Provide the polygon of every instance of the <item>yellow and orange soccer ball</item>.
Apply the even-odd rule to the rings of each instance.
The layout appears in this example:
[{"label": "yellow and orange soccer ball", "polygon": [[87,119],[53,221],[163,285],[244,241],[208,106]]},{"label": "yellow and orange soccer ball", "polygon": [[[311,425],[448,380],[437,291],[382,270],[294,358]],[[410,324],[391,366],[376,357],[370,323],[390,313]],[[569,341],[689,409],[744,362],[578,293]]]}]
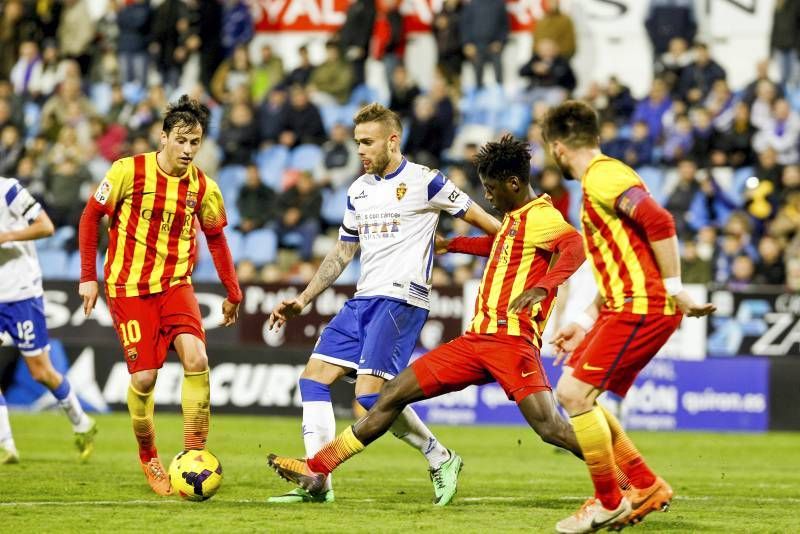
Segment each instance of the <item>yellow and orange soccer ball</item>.
[{"label": "yellow and orange soccer ball", "polygon": [[168,470],[170,481],[174,491],[184,499],[192,501],[203,501],[212,497],[218,490],[222,482],[223,470],[218,458],[208,450],[184,450],[173,458]]}]

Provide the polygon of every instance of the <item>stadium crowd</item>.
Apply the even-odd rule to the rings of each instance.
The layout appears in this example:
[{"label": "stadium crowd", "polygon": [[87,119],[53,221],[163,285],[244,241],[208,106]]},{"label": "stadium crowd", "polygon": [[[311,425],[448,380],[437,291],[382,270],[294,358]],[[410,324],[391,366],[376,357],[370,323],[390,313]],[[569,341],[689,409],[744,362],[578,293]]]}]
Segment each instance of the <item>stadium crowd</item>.
[{"label": "stadium crowd", "polygon": [[[674,215],[681,240],[684,283],[718,283],[738,290],[754,284],[772,284],[800,290],[800,93],[798,63],[800,8],[796,2],[776,2],[770,46],[781,78],[770,78],[770,61],[759,62],[747,87],[734,90],[706,45],[695,40],[696,29],[689,3],[653,0],[646,26],[654,46],[654,78],[648,94],[637,100],[621,78],[583,84],[569,64],[577,45],[572,21],[552,0],[534,29],[532,57],[518,68],[527,85],[519,91],[504,86],[500,58],[510,30],[504,0],[446,0],[431,29],[438,48],[438,72],[427,90],[420,89],[404,66],[405,37],[397,0],[358,0],[350,6],[344,24],[325,46],[325,60],[315,65],[305,47],[297,51],[300,61],[294,69],[285,69],[280,52],[267,45],[251,47],[254,23],[245,1],[114,0],[98,21],[89,14],[88,0],[3,0],[0,12],[0,175],[17,177],[44,205],[58,229],[54,237],[36,243],[46,278],[79,278],[76,230],[82,207],[115,158],[158,148],[162,113],[170,99],[185,91],[212,108],[212,123],[196,164],[220,183],[228,210],[229,240],[241,282],[307,282],[334,239],[344,211],[347,186],[362,171],[349,120],[361,104],[381,98],[364,80],[367,59],[384,64],[391,106],[404,121],[404,153],[413,161],[439,168],[475,200],[483,201],[482,189],[471,161],[480,143],[508,131],[530,141],[535,190],[548,193],[571,222],[578,223],[579,183],[565,180],[546,157],[538,121],[551,106],[569,97],[585,99],[600,112],[602,151],[636,168],[657,200]],[[460,283],[481,274],[480,260],[454,255],[437,258],[433,284]],[[202,245],[194,280],[216,280],[214,267]],[[465,234],[469,227],[449,219],[442,222],[445,233]],[[463,88],[461,72],[473,68],[475,85]],[[356,262],[344,274],[340,282],[355,283]],[[492,67],[494,79],[482,75],[486,64]]]}]

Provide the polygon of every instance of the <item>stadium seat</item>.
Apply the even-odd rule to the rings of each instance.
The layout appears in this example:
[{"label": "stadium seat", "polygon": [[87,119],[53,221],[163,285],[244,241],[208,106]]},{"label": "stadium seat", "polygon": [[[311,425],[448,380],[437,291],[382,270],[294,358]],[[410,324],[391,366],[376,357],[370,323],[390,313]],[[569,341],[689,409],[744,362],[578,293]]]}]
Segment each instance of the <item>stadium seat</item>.
[{"label": "stadium seat", "polygon": [[275,261],[277,255],[278,241],[276,234],[272,229],[266,228],[250,232],[244,236],[242,246],[243,250],[242,259],[247,259],[259,266]]},{"label": "stadium seat", "polygon": [[277,192],[282,191],[281,185],[283,172],[286,168],[289,161],[289,150],[285,146],[277,145],[260,150],[255,157],[259,172],[262,182]]},{"label": "stadium seat", "polygon": [[236,197],[231,201],[225,200],[225,208],[227,221],[230,228],[236,227],[240,223],[241,219],[240,213],[236,203]]},{"label": "stadium seat", "polygon": [[217,181],[223,196],[224,201],[227,209],[230,209],[235,203],[241,187],[245,181],[246,175],[246,170],[244,166],[234,165],[222,167],[219,171]]},{"label": "stadium seat", "polygon": [[226,239],[234,262],[236,263],[242,259],[244,254],[244,235],[240,232],[233,229],[232,224],[226,228],[225,233]]},{"label": "stadium seat", "polygon": [[61,280],[66,278],[68,274],[66,271],[68,271],[69,256],[66,251],[59,249],[45,249],[38,252],[39,262],[41,267],[43,279],[48,280]]},{"label": "stadium seat", "polygon": [[501,109],[497,117],[498,121],[495,130],[510,131],[514,135],[521,138],[525,138],[527,134],[527,130],[532,118],[532,112],[531,107],[524,103],[516,102],[509,105]]},{"label": "stadium seat", "polygon": [[332,226],[339,225],[343,219],[346,208],[346,203],[348,186],[346,185],[334,190],[324,189],[322,193],[323,198],[320,216],[324,222]]},{"label": "stadium seat", "polygon": [[642,179],[650,191],[654,198],[658,203],[663,205],[665,200],[664,195],[664,183],[665,179],[664,174],[659,168],[652,166],[643,166],[636,169],[636,171]]},{"label": "stadium seat", "polygon": [[361,84],[352,89],[348,104],[352,106],[360,107],[360,106],[374,102],[378,102],[380,99],[378,92],[373,88],[365,84]]},{"label": "stadium seat", "polygon": [[312,144],[305,144],[295,147],[291,152],[288,164],[288,168],[304,171],[312,171],[318,166],[322,159],[323,154],[322,150],[319,146]]},{"label": "stadium seat", "polygon": [[197,262],[191,276],[193,281],[198,282],[217,282],[219,278],[212,260],[209,258]]},{"label": "stadium seat", "polygon": [[109,83],[101,82],[96,82],[91,85],[89,91],[89,96],[92,103],[98,113],[102,115],[106,115],[110,109],[112,104],[112,88]]},{"label": "stadium seat", "polygon": [[344,108],[335,104],[329,104],[320,106],[319,109],[326,132],[326,133],[330,134],[334,125],[342,122],[343,113],[342,111]]}]

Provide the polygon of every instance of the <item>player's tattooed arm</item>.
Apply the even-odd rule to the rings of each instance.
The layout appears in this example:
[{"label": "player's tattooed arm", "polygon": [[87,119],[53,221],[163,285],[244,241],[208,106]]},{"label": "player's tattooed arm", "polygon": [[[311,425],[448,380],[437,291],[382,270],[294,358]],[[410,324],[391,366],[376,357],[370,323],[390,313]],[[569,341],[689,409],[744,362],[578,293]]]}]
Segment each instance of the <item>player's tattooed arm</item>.
[{"label": "player's tattooed arm", "polygon": [[323,291],[332,285],[352,260],[356,253],[359,247],[358,242],[353,242],[338,240],[333,250],[330,251],[323,261],[312,279],[306,288],[301,294],[299,298],[306,304],[312,301]]},{"label": "player's tattooed arm", "polygon": [[268,322],[268,328],[280,328],[287,320],[300,314],[304,308],[322,292],[333,284],[346,267],[352,260],[359,248],[358,242],[352,242],[339,240],[333,250],[328,253],[310,282],[303,292],[294,299],[285,300],[276,306],[270,315]]}]

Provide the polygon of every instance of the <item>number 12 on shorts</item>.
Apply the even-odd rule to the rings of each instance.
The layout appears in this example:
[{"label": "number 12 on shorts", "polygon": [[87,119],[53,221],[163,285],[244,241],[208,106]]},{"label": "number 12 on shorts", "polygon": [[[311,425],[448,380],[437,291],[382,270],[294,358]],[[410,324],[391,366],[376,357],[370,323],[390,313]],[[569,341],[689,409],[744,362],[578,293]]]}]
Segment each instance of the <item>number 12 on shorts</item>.
[{"label": "number 12 on shorts", "polygon": [[120,323],[119,326],[120,336],[124,346],[136,343],[141,340],[141,332],[138,320],[129,320],[129,321]]}]

